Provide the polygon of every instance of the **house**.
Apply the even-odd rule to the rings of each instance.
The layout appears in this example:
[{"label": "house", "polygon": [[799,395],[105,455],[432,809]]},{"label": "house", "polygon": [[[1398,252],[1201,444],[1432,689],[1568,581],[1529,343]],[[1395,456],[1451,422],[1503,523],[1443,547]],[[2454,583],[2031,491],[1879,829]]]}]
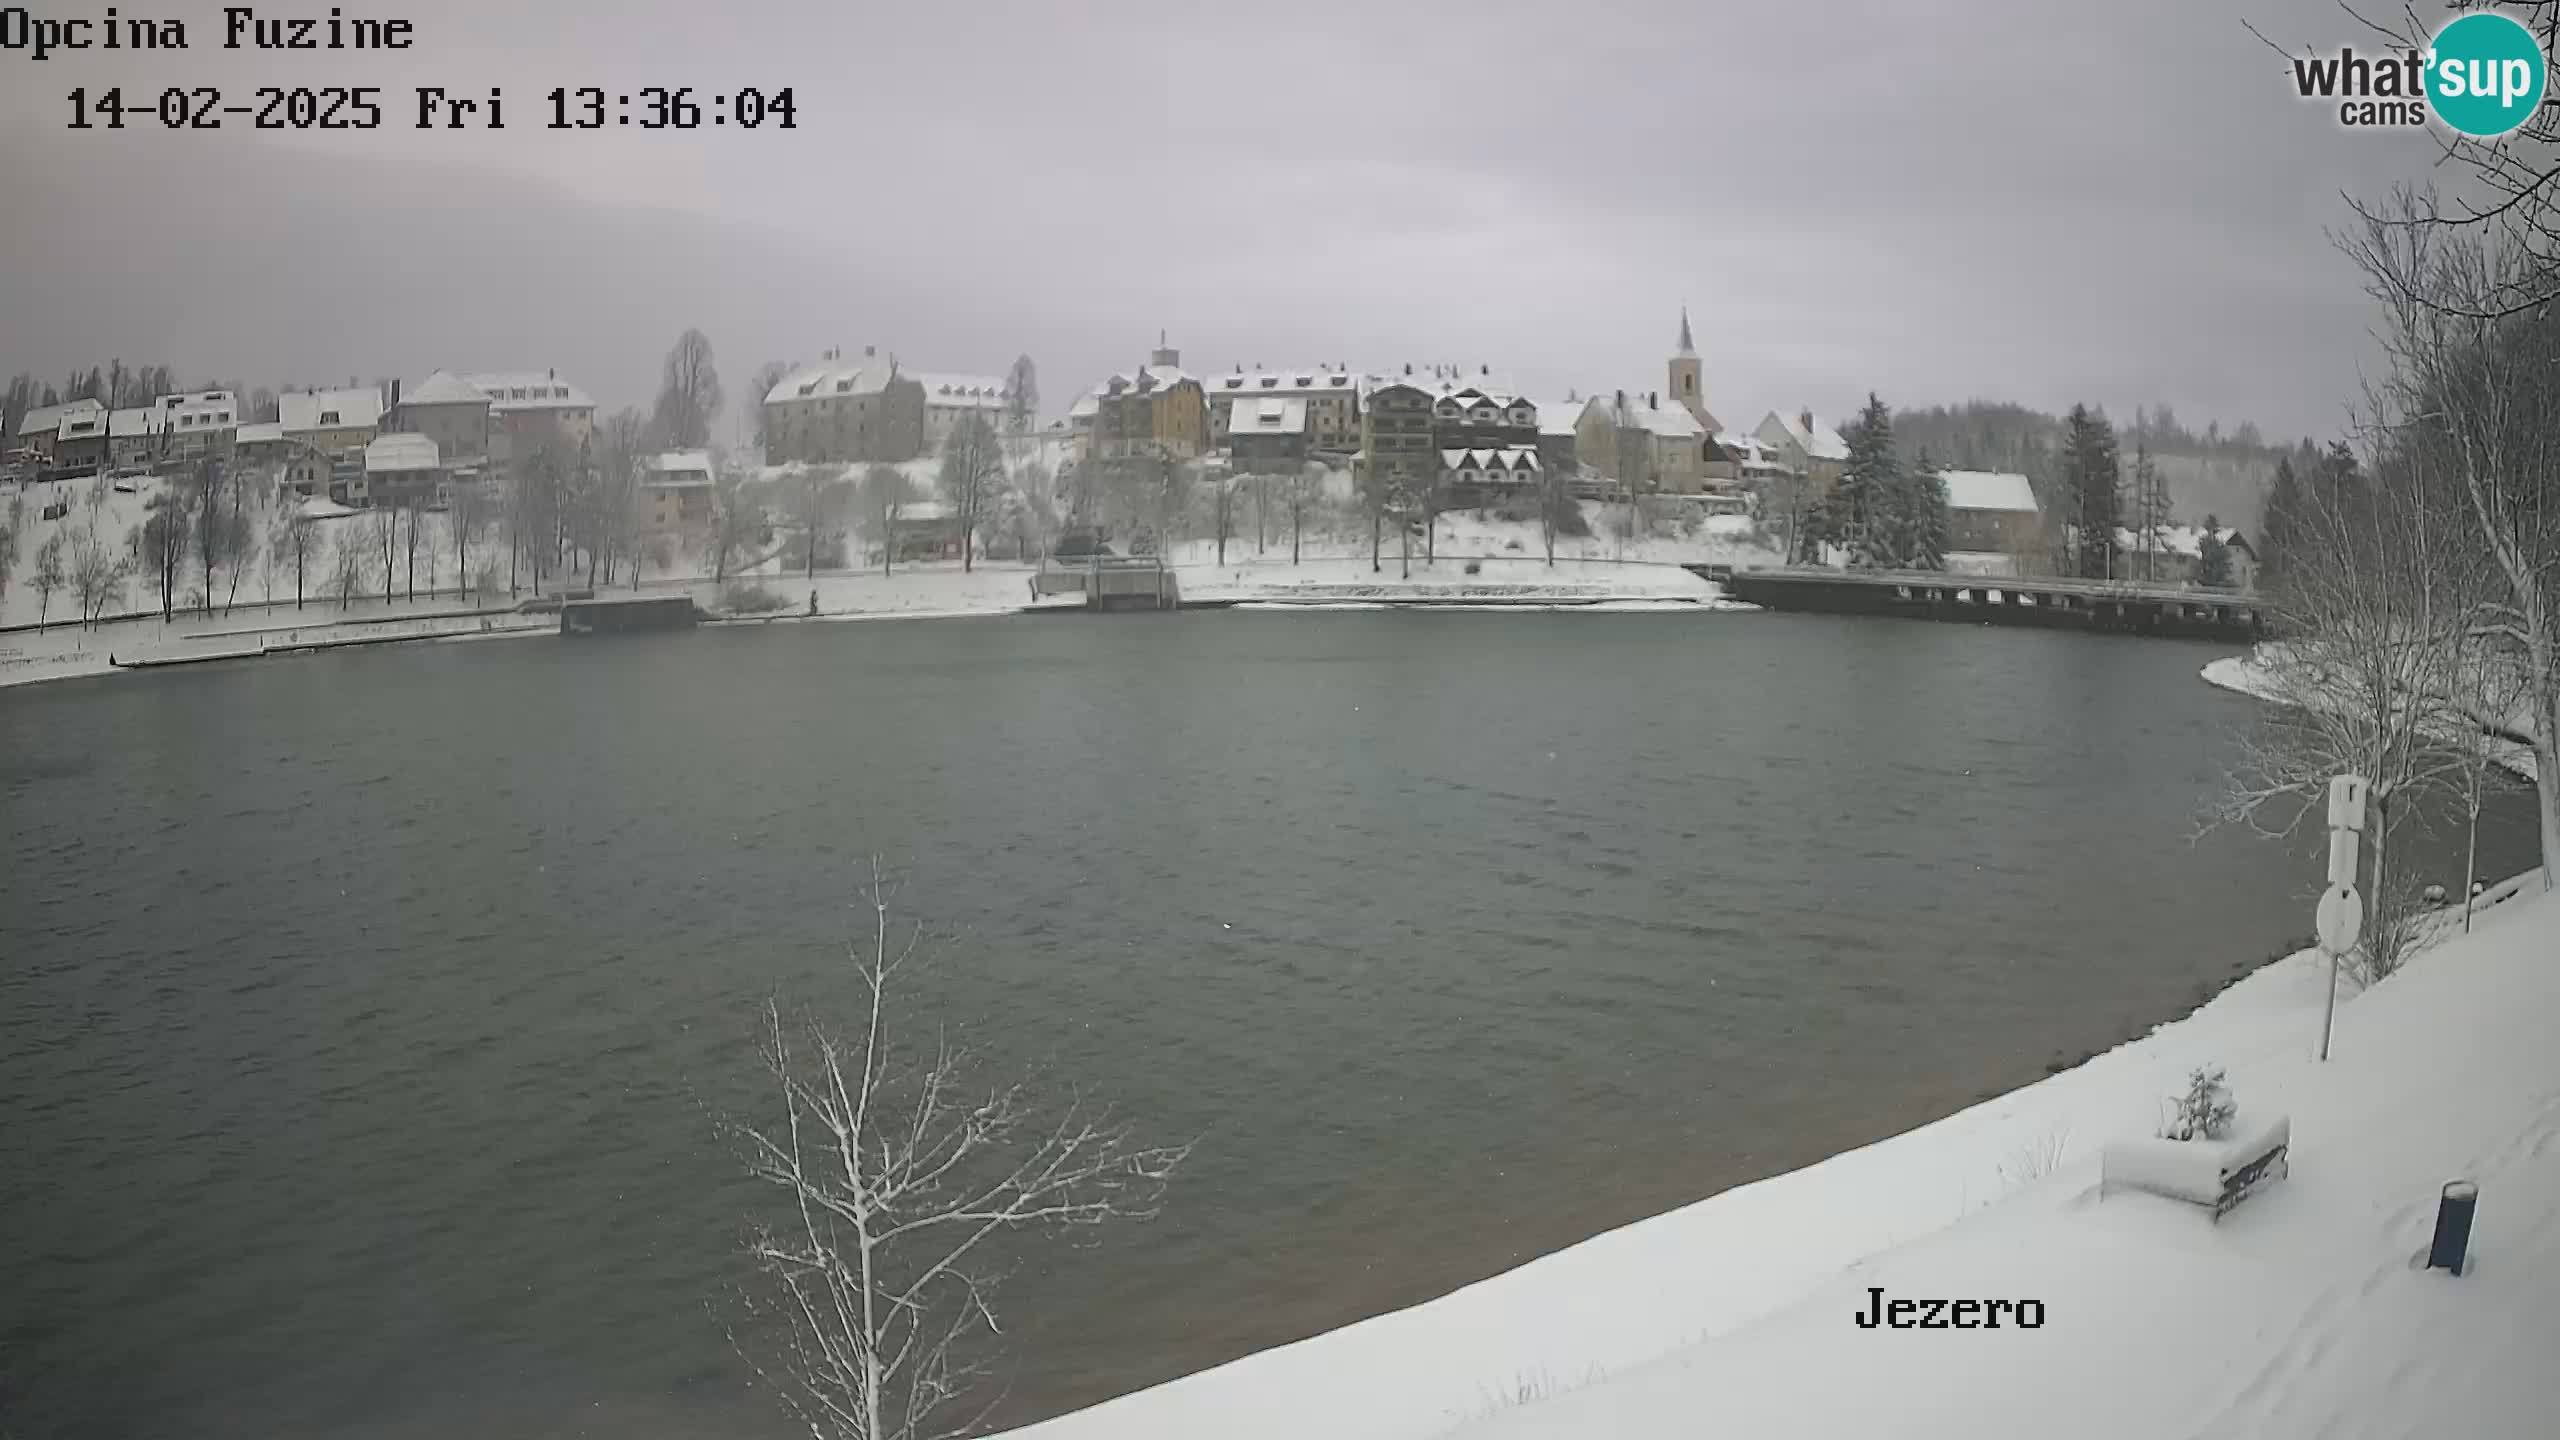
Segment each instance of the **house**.
[{"label": "house", "polygon": [[94,471],[106,465],[109,434],[109,413],[104,406],[91,402],[88,408],[62,407],[57,411],[57,424],[49,454],[55,466],[73,471]]},{"label": "house", "polygon": [[1449,448],[1439,451],[1440,468],[1438,478],[1444,505],[1460,508],[1478,505],[1506,494],[1517,493],[1536,486],[1544,470],[1539,452],[1533,446]]},{"label": "house", "polygon": [[1199,457],[1209,449],[1208,407],[1203,382],[1180,369],[1178,350],[1160,343],[1145,365],[1110,377],[1096,389],[1091,454],[1103,460],[1146,454],[1175,458]]},{"label": "house", "polygon": [[[2129,583],[2196,584],[2206,530],[2198,526],[2172,525],[2141,533],[2119,527],[2116,533],[2116,577]],[[2227,527],[2214,531],[2228,551],[2231,589],[2253,589],[2258,560],[2253,545],[2241,531]]]},{"label": "house", "polygon": [[170,413],[158,404],[114,409],[108,416],[107,464],[111,467],[149,469],[160,461],[167,452],[166,422]]},{"label": "house", "polygon": [[1309,398],[1302,395],[1276,394],[1219,397],[1212,391],[1212,430],[1222,434],[1235,470],[1246,473],[1293,473],[1308,459],[1311,448]]},{"label": "house", "polygon": [[1952,553],[2029,557],[2040,555],[2050,544],[2034,488],[2023,473],[1947,470],[1939,472],[1947,493],[1950,525],[1947,549]]},{"label": "house", "polygon": [[1540,433],[1536,405],[1484,368],[1473,378],[1453,369],[1438,371],[1425,387],[1432,396],[1432,431],[1435,449],[1516,448],[1536,451]]},{"label": "house", "polygon": [[1228,447],[1238,407],[1252,401],[1295,400],[1302,403],[1307,450],[1346,456],[1359,450],[1362,379],[1345,368],[1320,366],[1266,371],[1257,365],[1250,373],[1240,366],[1235,373],[1203,380],[1209,406],[1211,446]]},{"label": "house", "polygon": [[641,525],[655,532],[693,531],[710,524],[715,482],[709,452],[702,450],[660,452],[642,458],[636,487]]},{"label": "house", "polygon": [[931,499],[917,499],[904,502],[898,509],[892,529],[898,560],[957,559],[961,552],[961,539],[954,512],[947,502]]},{"label": "house", "polygon": [[489,397],[486,459],[492,468],[505,469],[528,461],[547,447],[573,460],[593,434],[594,403],[581,389],[558,378],[555,372],[477,372],[459,377]]},{"label": "house", "polygon": [[1594,399],[1533,402],[1537,417],[1538,433],[1537,447],[1543,471],[1571,476],[1581,467],[1579,430],[1589,412],[1602,402]]},{"label": "house", "polygon": [[1655,494],[1696,495],[1705,492],[1709,433],[1686,406],[1665,402],[1659,391],[1635,396],[1621,390],[1608,402],[1589,407],[1582,419],[1577,443],[1585,464],[1629,490]]},{"label": "house", "polygon": [[330,455],[366,446],[380,430],[384,408],[381,394],[373,388],[342,389],[287,392],[278,397],[279,426],[284,435],[297,443]]},{"label": "house", "polygon": [[923,451],[935,454],[964,419],[974,416],[983,420],[1000,435],[1005,432],[1012,403],[1012,391],[1002,380],[983,376],[918,374],[913,377],[922,390],[924,406]]},{"label": "house", "polygon": [[1368,477],[1437,475],[1441,463],[1437,452],[1444,447],[1435,444],[1434,391],[1410,376],[1387,379],[1373,378],[1361,405],[1362,440],[1360,464]]},{"label": "house", "polygon": [[896,463],[914,459],[926,451],[928,406],[924,387],[916,378],[903,374],[894,355],[882,360],[870,346],[859,360],[847,361],[838,350],[781,378],[764,396],[766,463]]},{"label": "house", "polygon": [[346,502],[362,507],[428,505],[438,502],[445,471],[434,439],[420,433],[392,433],[379,436],[364,448],[361,478]]},{"label": "house", "polygon": [[239,420],[239,403],[231,392],[217,390],[160,396],[157,403],[164,413],[163,455],[170,459],[229,458]]},{"label": "house", "polygon": [[66,403],[30,409],[20,420],[14,442],[19,447],[32,450],[49,462],[57,461],[56,447],[67,418],[75,415],[104,414],[107,408],[97,399],[85,398]]},{"label": "house", "polygon": [[235,432],[233,454],[234,464],[253,469],[273,469],[285,466],[296,445],[285,437],[283,425],[278,422],[252,422],[240,425]]},{"label": "house", "polygon": [[[579,388],[558,378],[555,372],[478,372],[465,374],[438,369],[413,388],[394,384],[388,418],[376,421],[383,432],[421,435],[433,441],[448,468],[468,460],[486,460],[490,466],[502,468],[529,458],[549,444],[573,452],[592,435],[594,403]],[[308,416],[314,429],[356,430],[349,408],[314,404]],[[322,417],[333,412],[340,420],[328,426]],[[343,397],[350,392],[325,392]]]},{"label": "house", "polygon": [[1752,433],[1789,472],[1807,479],[1816,495],[1826,493],[1842,477],[1848,457],[1848,445],[1834,428],[1820,421],[1808,407],[1790,418],[1771,411]]}]

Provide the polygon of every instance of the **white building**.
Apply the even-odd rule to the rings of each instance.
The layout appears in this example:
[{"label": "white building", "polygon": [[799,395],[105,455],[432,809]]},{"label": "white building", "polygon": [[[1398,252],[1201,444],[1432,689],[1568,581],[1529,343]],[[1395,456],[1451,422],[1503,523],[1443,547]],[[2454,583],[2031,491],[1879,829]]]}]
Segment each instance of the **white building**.
[{"label": "white building", "polygon": [[[1320,366],[1265,371],[1261,366],[1203,378],[1210,419],[1210,442],[1213,448],[1225,448],[1233,431],[1237,404],[1245,399],[1302,401],[1306,445],[1312,449],[1348,455],[1360,447],[1360,399],[1365,379],[1345,368]],[[1246,412],[1258,418],[1273,412],[1258,408]]]},{"label": "white building", "polygon": [[1811,477],[1823,488],[1836,481],[1844,469],[1849,455],[1848,445],[1835,428],[1820,421],[1808,407],[1794,416],[1783,416],[1772,410],[1752,433],[1790,471]]},{"label": "white building", "polygon": [[437,502],[444,472],[440,452],[434,440],[424,434],[397,433],[378,436],[364,448],[362,478],[351,489],[347,502],[359,506],[425,505]]},{"label": "white building", "polygon": [[157,404],[165,411],[166,454],[174,458],[229,454],[240,418],[237,397],[226,391],[208,391],[160,396]]},{"label": "white building", "polygon": [[908,375],[922,386],[924,394],[924,450],[936,454],[963,419],[976,415],[1000,435],[1004,432],[1013,396],[1004,382],[993,377],[913,372]]},{"label": "white building", "polygon": [[710,452],[697,449],[656,453],[642,458],[637,484],[640,518],[643,526],[659,532],[690,531],[710,523],[715,480]]}]

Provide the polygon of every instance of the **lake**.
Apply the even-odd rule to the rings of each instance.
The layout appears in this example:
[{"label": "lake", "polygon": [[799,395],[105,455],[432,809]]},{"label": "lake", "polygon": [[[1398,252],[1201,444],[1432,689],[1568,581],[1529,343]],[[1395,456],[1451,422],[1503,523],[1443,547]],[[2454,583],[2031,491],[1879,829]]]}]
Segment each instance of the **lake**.
[{"label": "lake", "polygon": [[[771,990],[852,1015],[844,947],[873,854],[897,876],[899,908],[950,940],[921,997],[1009,1068],[1038,1064],[1111,1100],[1152,1138],[1199,1140],[1160,1217],[1083,1250],[1029,1252],[1002,1294],[1015,1386],[1000,1418],[1021,1423],[1435,1295],[1608,1228],[1922,1123],[2143,1032],[2308,933],[2320,851],[2195,825],[2252,705],[2195,678],[2218,646],[1784,614],[1329,613],[1060,616],[777,626],[575,643],[544,638],[341,653],[0,691],[0,1432],[27,1436],[788,1435],[781,1413],[744,1385],[717,1316],[758,1206],[709,1117],[758,1113],[757,1008]],[[2483,874],[2532,865],[2530,803],[2508,796],[2483,821]],[[2427,874],[2459,889],[2459,829],[2408,846]]]}]

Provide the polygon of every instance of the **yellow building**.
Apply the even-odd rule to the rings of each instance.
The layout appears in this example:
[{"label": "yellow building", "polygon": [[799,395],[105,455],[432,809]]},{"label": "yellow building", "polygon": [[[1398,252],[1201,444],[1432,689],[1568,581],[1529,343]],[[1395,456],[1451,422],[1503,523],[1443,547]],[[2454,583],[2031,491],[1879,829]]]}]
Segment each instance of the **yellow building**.
[{"label": "yellow building", "polygon": [[1091,454],[1104,460],[1144,454],[1191,459],[1208,451],[1210,428],[1205,390],[1200,380],[1179,369],[1179,351],[1160,345],[1151,355],[1149,363],[1129,373],[1113,375],[1096,390]]}]

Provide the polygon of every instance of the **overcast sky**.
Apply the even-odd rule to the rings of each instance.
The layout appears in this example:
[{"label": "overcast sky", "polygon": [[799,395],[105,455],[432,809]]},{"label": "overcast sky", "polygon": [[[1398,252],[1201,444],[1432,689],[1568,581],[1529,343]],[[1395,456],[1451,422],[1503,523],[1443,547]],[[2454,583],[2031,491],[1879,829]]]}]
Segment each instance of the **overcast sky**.
[{"label": "overcast sky", "polygon": [[[2334,432],[2366,358],[2367,304],[2323,234],[2346,217],[2340,196],[2427,177],[2422,134],[2354,131],[2292,94],[2285,63],[2242,29],[2242,15],[2297,49],[2363,39],[2330,0],[1840,0],[1754,4],[1297,3],[1124,6],[778,0],[713,7],[660,0],[339,0],[348,13],[411,19],[417,46],[402,55],[225,52],[218,5],[121,0],[119,13],[184,19],[186,53],[1,54],[0,366],[53,376],[116,356],[255,384],[554,366],[611,405],[646,403],[665,347],[688,324],[712,336],[738,420],[755,365],[874,343],[919,369],[1000,373],[1019,352],[1036,358],[1050,415],[1108,370],[1140,361],[1162,327],[1193,370],[1316,362],[1489,364],[1539,394],[1658,388],[1683,301],[1692,309],[1712,409],[1745,428],[1773,406],[1839,413],[1874,388],[1900,406],[1996,397],[2042,407],[2170,401],[2186,421],[2255,419],[2273,434]],[[166,84],[390,86],[384,131],[328,138],[65,129],[74,85],[150,100]],[[546,91],[582,85],[793,88],[799,129],[545,132]],[[409,86],[506,91],[506,131],[411,131]],[[101,17],[106,7],[37,4],[39,15]]]}]

